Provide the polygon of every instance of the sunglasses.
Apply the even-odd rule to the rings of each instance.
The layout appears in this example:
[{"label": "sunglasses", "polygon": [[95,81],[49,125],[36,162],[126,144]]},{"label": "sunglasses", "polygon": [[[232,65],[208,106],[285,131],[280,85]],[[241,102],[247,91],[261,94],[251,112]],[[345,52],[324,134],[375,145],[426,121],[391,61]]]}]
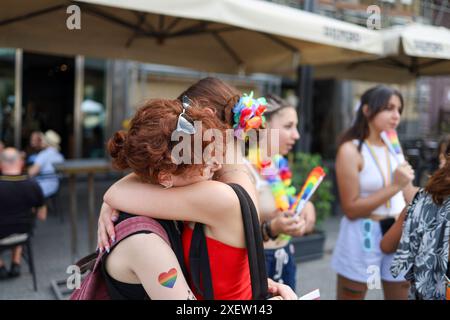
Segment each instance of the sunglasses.
[{"label": "sunglasses", "polygon": [[191,135],[196,133],[196,130],[193,124],[193,122],[191,118],[186,114],[186,110],[190,108],[192,104],[192,102],[188,97],[184,95],[182,98],[182,102],[183,110],[178,117],[176,132],[182,132]]},{"label": "sunglasses", "polygon": [[372,246],[373,248],[372,241],[372,231],[373,221],[369,219],[364,219],[362,223],[363,233],[363,245],[364,251],[368,252],[372,251]]}]

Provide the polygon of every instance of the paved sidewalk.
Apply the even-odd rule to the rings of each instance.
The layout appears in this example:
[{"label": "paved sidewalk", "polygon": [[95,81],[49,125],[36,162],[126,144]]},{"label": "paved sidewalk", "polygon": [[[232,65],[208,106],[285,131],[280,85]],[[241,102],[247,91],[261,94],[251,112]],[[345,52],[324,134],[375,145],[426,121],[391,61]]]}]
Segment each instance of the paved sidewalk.
[{"label": "paved sidewalk", "polygon": [[[319,260],[310,261],[298,264],[297,279],[297,289],[296,291],[299,296],[303,295],[316,289],[320,290],[322,300],[336,300],[336,274],[331,268],[331,258],[333,249],[337,239],[339,229],[340,217],[331,217],[324,222],[323,228],[326,234],[325,253],[323,258]],[[366,300],[383,300],[383,295],[382,290],[368,290]]]},{"label": "paved sidewalk", "polygon": [[[68,201],[67,186],[63,186],[61,193],[61,201],[65,215],[64,223],[60,222],[58,217],[50,216],[46,222],[38,222],[33,243],[38,281],[38,292],[33,291],[31,276],[26,265],[22,265],[22,274],[20,278],[2,281],[0,283],[0,300],[9,299],[55,299],[50,284],[52,279],[62,280],[67,278],[66,269],[72,263],[70,253],[70,234],[68,214]],[[332,217],[325,222],[323,227],[326,233],[325,256],[321,259],[298,264],[298,281],[297,294],[302,295],[319,287],[321,294],[321,299],[335,299],[336,276],[330,266],[331,255],[337,236],[340,218]],[[87,246],[87,200],[86,189],[82,183],[78,184],[79,208],[79,255],[83,256],[88,253]],[[96,193],[98,197],[96,206],[99,210],[101,196],[113,181],[105,179],[96,183]],[[382,290],[371,290],[368,294],[367,299],[382,299]],[[9,267],[9,252],[0,254]]]}]

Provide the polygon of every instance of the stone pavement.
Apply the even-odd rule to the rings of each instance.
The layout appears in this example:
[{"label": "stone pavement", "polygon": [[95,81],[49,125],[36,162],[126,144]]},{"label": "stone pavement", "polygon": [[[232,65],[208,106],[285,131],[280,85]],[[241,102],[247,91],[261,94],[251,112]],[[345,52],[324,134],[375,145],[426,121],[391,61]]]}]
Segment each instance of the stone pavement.
[{"label": "stone pavement", "polygon": [[[33,291],[31,274],[23,261],[21,278],[0,281],[0,300],[13,299],[56,299],[51,288],[51,280],[67,279],[66,268],[73,263],[70,252],[70,234],[68,214],[68,201],[67,186],[63,184],[60,197],[63,212],[66,213],[62,224],[58,217],[50,215],[47,221],[43,222],[38,221],[33,242],[38,284],[38,292]],[[323,227],[326,233],[325,255],[322,259],[299,263],[298,268],[297,293],[301,296],[319,287],[321,294],[321,299],[335,299],[336,276],[330,266],[331,255],[337,236],[340,218],[332,217],[325,222]],[[79,255],[83,256],[88,253],[87,246],[87,197],[85,183],[78,183],[79,209]],[[113,180],[107,177],[96,182],[96,193],[97,197],[96,206],[99,210],[101,197]],[[382,299],[382,290],[370,290],[366,299]],[[9,253],[3,252],[1,255],[9,267]]]}]

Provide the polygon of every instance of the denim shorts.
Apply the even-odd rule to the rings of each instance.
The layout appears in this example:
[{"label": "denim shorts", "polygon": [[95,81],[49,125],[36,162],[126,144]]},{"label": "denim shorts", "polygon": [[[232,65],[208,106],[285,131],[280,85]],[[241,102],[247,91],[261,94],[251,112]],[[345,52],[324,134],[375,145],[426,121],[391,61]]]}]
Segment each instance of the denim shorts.
[{"label": "denim shorts", "polygon": [[285,284],[292,288],[292,290],[296,291],[296,266],[293,255],[294,253],[294,249],[293,244],[289,243],[285,246],[280,248],[274,249],[264,249],[268,277],[277,282]]}]

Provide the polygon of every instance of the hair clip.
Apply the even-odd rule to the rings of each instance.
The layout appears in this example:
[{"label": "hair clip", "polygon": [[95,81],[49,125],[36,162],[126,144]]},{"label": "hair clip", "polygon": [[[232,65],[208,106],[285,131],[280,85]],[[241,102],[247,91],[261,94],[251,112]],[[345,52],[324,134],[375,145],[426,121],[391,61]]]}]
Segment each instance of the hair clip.
[{"label": "hair clip", "polygon": [[182,132],[190,135],[196,133],[196,130],[193,124],[192,125],[192,120],[185,114],[186,110],[190,108],[192,103],[192,102],[185,94],[182,98],[182,104],[183,110],[178,117],[176,132]]}]

